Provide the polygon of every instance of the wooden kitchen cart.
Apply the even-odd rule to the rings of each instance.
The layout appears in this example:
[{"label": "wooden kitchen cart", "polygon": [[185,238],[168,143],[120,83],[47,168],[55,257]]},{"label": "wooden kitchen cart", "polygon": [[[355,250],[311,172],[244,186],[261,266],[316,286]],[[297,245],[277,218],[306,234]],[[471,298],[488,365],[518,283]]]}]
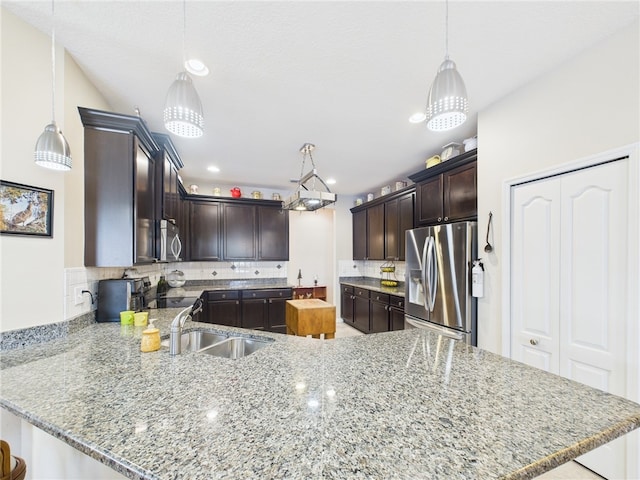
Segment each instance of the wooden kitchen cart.
[{"label": "wooden kitchen cart", "polygon": [[335,306],[318,299],[304,299],[302,300],[287,300],[286,305],[286,330],[287,334],[301,336],[312,335],[313,338],[319,338],[322,333],[325,339],[332,339],[335,337],[336,325],[336,319]]}]

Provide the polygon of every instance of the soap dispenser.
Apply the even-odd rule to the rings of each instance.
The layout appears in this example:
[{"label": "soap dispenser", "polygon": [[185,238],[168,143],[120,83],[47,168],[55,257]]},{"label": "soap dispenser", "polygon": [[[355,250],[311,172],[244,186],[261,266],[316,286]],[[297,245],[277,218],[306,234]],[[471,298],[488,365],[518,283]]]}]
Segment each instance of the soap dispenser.
[{"label": "soap dispenser", "polygon": [[161,344],[160,333],[159,329],[155,327],[153,323],[156,319],[150,319],[148,328],[142,332],[141,347],[141,352],[151,352],[159,350]]}]

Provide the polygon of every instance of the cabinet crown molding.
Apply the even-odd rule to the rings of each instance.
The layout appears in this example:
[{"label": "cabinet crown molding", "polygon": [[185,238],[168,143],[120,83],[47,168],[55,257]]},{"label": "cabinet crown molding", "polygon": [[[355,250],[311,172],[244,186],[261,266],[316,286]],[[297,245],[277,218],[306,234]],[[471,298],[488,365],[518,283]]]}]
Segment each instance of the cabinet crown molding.
[{"label": "cabinet crown molding", "polygon": [[421,182],[447,171],[474,161],[477,160],[477,149],[473,149],[443,162],[432,167],[421,170],[407,177],[415,183]]},{"label": "cabinet crown molding", "polygon": [[148,152],[154,156],[162,149],[152,135],[144,120],[140,117],[132,115],[128,115],[83,107],[77,107],[84,127],[91,127],[127,133],[134,133]]}]

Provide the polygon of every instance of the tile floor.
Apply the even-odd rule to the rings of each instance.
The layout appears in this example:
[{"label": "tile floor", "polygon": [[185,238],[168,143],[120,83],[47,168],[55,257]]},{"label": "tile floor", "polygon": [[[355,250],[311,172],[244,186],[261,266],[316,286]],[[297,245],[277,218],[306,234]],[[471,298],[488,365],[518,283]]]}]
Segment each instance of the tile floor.
[{"label": "tile floor", "polygon": [[[595,480],[603,478],[575,462],[570,462],[561,466],[538,477],[538,479],[549,480]],[[339,318],[336,324],[336,331],[335,338],[340,338],[359,335],[363,334],[356,329],[346,324]]]}]

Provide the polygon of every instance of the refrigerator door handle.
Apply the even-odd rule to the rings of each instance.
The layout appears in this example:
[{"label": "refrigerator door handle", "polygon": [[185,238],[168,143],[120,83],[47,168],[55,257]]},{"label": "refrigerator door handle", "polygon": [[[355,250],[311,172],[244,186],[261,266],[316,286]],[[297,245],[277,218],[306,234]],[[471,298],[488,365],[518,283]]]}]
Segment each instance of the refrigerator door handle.
[{"label": "refrigerator door handle", "polygon": [[429,240],[431,240],[431,237],[427,237],[424,242],[422,251],[421,278],[424,294],[424,305],[427,312],[430,312],[432,309],[430,305],[430,286],[428,276],[428,252]]},{"label": "refrigerator door handle", "polygon": [[417,328],[426,330],[431,331],[435,333],[444,337],[462,341],[465,341],[466,336],[465,332],[460,332],[428,322],[416,318],[405,316],[405,322]]},{"label": "refrigerator door handle", "polygon": [[426,300],[426,305],[430,313],[434,310],[437,285],[437,278],[436,274],[437,270],[435,255],[435,243],[433,237],[427,237],[425,244],[426,261],[424,263],[424,268],[425,284],[427,285]]},{"label": "refrigerator door handle", "polygon": [[433,237],[430,237],[429,255],[430,257],[430,292],[431,310],[435,309],[435,304],[437,295],[438,287],[438,264],[436,254],[435,241]]}]

